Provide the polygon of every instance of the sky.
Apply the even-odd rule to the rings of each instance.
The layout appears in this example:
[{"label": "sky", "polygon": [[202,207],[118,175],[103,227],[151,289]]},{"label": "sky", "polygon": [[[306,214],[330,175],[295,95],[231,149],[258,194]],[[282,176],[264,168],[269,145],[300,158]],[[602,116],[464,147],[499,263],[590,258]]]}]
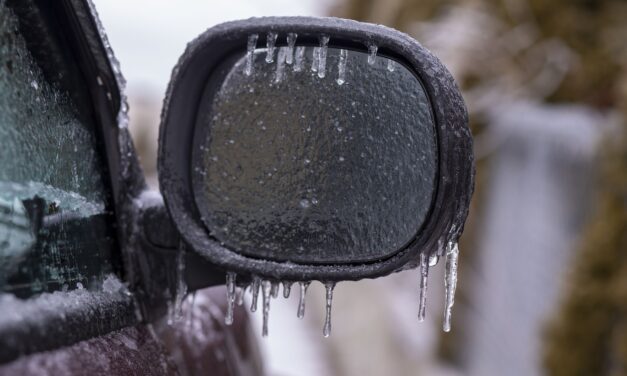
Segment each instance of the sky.
[{"label": "sky", "polygon": [[332,0],[227,0],[192,0],[180,1],[156,0],[94,0],[96,7],[116,56],[120,62],[122,71],[128,83],[128,90],[156,90],[164,94],[173,67],[184,50],[187,43],[210,27],[222,22],[248,18],[254,16],[325,15]]}]

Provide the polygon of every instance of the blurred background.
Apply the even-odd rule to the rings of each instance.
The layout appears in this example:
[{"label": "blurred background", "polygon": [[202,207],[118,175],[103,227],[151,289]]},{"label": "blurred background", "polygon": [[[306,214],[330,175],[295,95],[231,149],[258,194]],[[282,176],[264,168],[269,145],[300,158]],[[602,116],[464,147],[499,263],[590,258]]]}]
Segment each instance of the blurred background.
[{"label": "blurred background", "polygon": [[156,154],[160,109],[171,70],[188,42],[209,27],[223,21],[269,15],[331,15],[387,25],[406,32],[435,53],[451,71],[462,88],[470,114],[477,165],[476,189],[466,229],[461,241],[460,277],[451,333],[441,332],[444,299],[442,263],[431,273],[426,322],[417,322],[419,272],[409,271],[372,281],[339,284],[335,293],[332,337],[322,338],[324,288],[314,283],[308,296],[308,311],[305,321],[296,320],[296,302],[291,299],[274,301],[270,317],[270,337],[260,340],[269,375],[627,375],[627,1],[578,0],[250,0],[173,2],[164,0],[96,0],[96,5],[127,80],[132,134],[151,185],[156,188]]}]

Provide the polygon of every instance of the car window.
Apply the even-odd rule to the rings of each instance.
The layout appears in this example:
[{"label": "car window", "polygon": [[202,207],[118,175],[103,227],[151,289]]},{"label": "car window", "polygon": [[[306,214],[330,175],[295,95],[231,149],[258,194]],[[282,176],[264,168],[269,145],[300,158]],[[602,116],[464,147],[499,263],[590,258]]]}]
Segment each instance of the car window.
[{"label": "car window", "polygon": [[93,286],[98,285],[104,276],[112,272],[114,265],[112,257],[115,244],[113,233],[105,166],[95,127],[88,117],[79,115],[79,110],[69,95],[42,70],[20,31],[19,19],[4,2],[0,2],[0,269],[0,292],[9,292],[21,297],[27,297],[37,293]]}]

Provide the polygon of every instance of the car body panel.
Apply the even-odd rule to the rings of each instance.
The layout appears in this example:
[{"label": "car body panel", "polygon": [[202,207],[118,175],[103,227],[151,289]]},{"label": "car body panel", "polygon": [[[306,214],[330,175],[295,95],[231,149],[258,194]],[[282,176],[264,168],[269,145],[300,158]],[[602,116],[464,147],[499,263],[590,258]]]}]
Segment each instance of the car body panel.
[{"label": "car body panel", "polygon": [[138,324],[54,350],[46,351],[24,356],[0,366],[0,375],[36,374],[41,375],[122,375],[126,374],[157,375],[263,375],[263,367],[257,343],[245,308],[239,305],[235,311],[237,325],[227,326],[223,323],[226,310],[226,292],[224,287],[215,287],[197,291],[193,300],[189,298],[184,305],[181,319],[170,325],[166,323],[159,325]]}]

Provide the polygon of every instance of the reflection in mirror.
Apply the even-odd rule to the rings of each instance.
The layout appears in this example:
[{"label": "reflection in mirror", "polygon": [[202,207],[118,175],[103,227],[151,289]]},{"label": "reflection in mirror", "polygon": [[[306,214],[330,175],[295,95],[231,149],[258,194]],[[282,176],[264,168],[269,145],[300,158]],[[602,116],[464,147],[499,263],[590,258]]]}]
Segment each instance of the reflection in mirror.
[{"label": "reflection in mirror", "polygon": [[249,40],[249,52],[224,63],[208,83],[199,109],[193,155],[193,182],[196,201],[203,221],[213,237],[232,250],[248,256],[303,263],[352,263],[379,260],[393,255],[411,242],[420,230],[430,209],[436,185],[437,153],[435,127],[428,98],[416,76],[400,63],[377,54],[327,47],[324,37],[321,47],[288,46],[275,48],[270,42],[267,49],[253,49],[257,40]]}]

